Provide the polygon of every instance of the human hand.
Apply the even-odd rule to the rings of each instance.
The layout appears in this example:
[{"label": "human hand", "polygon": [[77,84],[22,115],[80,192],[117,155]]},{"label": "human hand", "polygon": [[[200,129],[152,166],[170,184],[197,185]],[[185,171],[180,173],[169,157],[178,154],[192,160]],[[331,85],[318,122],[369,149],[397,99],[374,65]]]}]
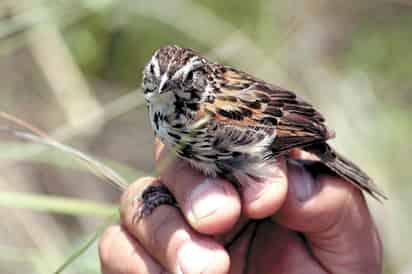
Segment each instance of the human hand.
[{"label": "human hand", "polygon": [[[274,167],[273,177],[262,182],[244,182],[240,195],[229,182],[219,178],[213,179],[207,178],[191,168],[184,161],[174,160],[161,171],[160,178],[144,178],[131,185],[123,196],[121,204],[122,225],[113,226],[107,229],[100,242],[99,250],[103,274],[134,273],[242,273],[247,266],[248,273],[286,273],[290,274],[333,273],[355,274],[360,273],[382,273],[382,249],[377,230],[374,224],[364,198],[360,191],[340,178],[323,175],[315,179],[298,163],[279,160],[279,167]],[[168,206],[160,206],[150,215],[135,223],[134,218],[138,205],[136,198],[147,185],[161,183],[167,186],[177,199],[180,209]],[[156,155],[158,163],[167,156],[162,145],[157,144]],[[258,219],[271,217],[263,221],[246,226],[249,218]],[[299,158],[311,157],[294,151],[294,157]],[[229,240],[233,242],[227,250],[223,247]]]}]

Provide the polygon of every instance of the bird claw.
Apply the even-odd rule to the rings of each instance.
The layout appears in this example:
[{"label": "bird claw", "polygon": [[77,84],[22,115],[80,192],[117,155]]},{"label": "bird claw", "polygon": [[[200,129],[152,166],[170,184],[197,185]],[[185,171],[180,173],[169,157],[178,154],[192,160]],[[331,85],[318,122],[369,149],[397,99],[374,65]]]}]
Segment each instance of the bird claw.
[{"label": "bird claw", "polygon": [[135,223],[139,221],[143,218],[151,215],[156,208],[162,205],[169,205],[174,207],[178,207],[177,203],[172,193],[163,185],[151,185],[146,188],[141,195],[136,198],[139,205],[133,218],[133,222]]}]

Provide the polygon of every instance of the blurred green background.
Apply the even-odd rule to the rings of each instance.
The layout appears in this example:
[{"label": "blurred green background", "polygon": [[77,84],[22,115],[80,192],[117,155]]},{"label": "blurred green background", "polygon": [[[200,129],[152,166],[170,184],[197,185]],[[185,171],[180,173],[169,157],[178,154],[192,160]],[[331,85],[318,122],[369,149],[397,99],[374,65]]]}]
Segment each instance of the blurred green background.
[{"label": "blurred green background", "polygon": [[[208,57],[242,69],[268,81],[294,90],[320,108],[338,137],[332,143],[368,171],[390,198],[382,204],[370,200],[370,205],[382,235],[385,249],[385,273],[412,273],[411,237],[412,219],[409,210],[412,206],[412,190],[410,164],[412,129],[412,2],[408,0],[323,1],[319,0],[295,1],[262,1],[116,0],[1,0],[0,5],[0,110],[13,114],[43,129],[55,138],[96,157],[111,166],[129,180],[153,172],[153,136],[140,90],[141,70],[156,48],[171,43],[196,49]],[[0,273],[52,273],[74,252],[87,242],[114,213],[120,193],[94,176],[70,157],[4,136],[0,142]],[[100,273],[96,246],[94,242],[86,253],[65,269],[64,273]],[[7,121],[1,121],[0,126],[8,125]]]}]

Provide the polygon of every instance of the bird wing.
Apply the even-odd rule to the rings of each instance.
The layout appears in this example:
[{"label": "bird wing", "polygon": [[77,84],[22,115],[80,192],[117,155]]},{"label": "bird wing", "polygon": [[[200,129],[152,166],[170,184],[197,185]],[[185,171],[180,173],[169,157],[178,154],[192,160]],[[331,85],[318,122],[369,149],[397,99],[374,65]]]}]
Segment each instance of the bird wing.
[{"label": "bird wing", "polygon": [[271,148],[275,155],[290,150],[291,148],[300,147],[331,138],[335,135],[329,130],[325,124],[325,120],[321,114],[315,110],[313,106],[298,97],[292,92],[256,79],[250,75],[231,68],[220,69],[220,77],[215,79],[216,87],[213,100],[206,102],[201,110],[203,114],[207,114],[218,123],[239,127],[246,127],[260,129],[274,129],[276,136]]}]

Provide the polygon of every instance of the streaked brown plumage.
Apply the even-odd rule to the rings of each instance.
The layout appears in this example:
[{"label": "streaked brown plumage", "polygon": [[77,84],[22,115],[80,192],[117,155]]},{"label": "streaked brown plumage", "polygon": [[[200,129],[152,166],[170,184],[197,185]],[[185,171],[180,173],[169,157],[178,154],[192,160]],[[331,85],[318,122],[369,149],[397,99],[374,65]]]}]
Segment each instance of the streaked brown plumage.
[{"label": "streaked brown plumage", "polygon": [[260,80],[251,75],[233,68],[212,62],[191,50],[174,46],[166,46],[156,51],[144,71],[143,89],[149,108],[150,119],[157,135],[167,146],[175,148],[177,155],[207,175],[214,176],[224,176],[236,184],[240,176],[250,176],[255,178],[269,176],[267,166],[273,164],[277,156],[288,153],[292,149],[300,148],[316,155],[321,163],[329,169],[378,199],[386,197],[377,188],[369,176],[353,163],[336,152],[325,142],[335,135],[326,125],[323,116],[311,105],[290,91]]}]

